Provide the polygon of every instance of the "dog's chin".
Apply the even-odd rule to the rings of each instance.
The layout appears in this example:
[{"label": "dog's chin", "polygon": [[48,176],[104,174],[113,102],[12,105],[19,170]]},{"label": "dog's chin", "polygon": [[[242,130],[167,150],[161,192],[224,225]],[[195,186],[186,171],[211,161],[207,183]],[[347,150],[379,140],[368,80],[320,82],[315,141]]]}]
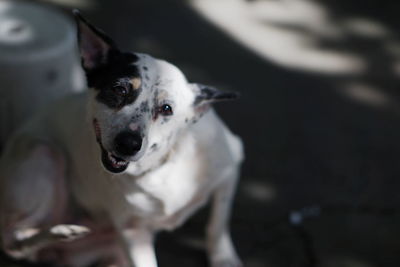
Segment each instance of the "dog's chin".
[{"label": "dog's chin", "polygon": [[118,157],[107,151],[101,146],[101,150],[102,156],[101,154],[102,163],[105,169],[110,172],[115,174],[124,172],[127,169],[129,165],[129,161],[126,161]]}]

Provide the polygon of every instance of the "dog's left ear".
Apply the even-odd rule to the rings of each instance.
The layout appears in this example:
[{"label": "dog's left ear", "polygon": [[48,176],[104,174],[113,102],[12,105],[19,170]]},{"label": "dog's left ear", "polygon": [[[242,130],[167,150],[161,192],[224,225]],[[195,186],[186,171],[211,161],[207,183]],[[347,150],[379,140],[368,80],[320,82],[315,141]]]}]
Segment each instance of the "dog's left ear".
[{"label": "dog's left ear", "polygon": [[215,102],[222,101],[234,100],[238,98],[240,96],[239,93],[230,91],[221,91],[214,87],[200,84],[191,84],[192,87],[195,92],[196,96],[195,98],[194,105],[197,106],[204,104],[207,104]]},{"label": "dog's left ear", "polygon": [[[205,113],[210,107],[212,103],[220,101],[234,100],[239,97],[239,93],[235,92],[227,91],[223,91],[219,90],[214,87],[200,84],[190,84],[190,85],[194,91],[195,95],[195,99],[193,105],[195,113],[195,117],[198,118],[205,114]],[[197,122],[197,119],[193,120]]]},{"label": "dog's left ear", "polygon": [[111,38],[110,38],[101,30],[92,25],[84,18],[82,16],[78,10],[74,10],[73,13],[75,17],[77,23],[78,33],[78,42],[81,56],[82,60],[82,65],[85,71],[90,71],[95,69],[101,66],[107,62],[109,55],[111,51],[119,51]]}]

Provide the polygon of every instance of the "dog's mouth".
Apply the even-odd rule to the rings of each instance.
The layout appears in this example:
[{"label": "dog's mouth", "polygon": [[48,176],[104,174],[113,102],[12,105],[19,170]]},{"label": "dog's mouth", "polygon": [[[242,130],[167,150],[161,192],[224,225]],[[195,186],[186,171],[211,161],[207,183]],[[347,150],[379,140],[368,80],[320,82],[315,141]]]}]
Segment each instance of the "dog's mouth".
[{"label": "dog's mouth", "polygon": [[93,122],[94,129],[96,137],[96,140],[100,146],[102,155],[101,156],[102,163],[105,169],[113,173],[120,173],[126,170],[129,164],[129,161],[125,161],[124,159],[120,158],[112,153],[108,151],[103,147],[101,137],[101,129],[96,119],[94,119]]},{"label": "dog's mouth", "polygon": [[106,151],[101,145],[102,155],[102,162],[104,167],[109,171],[113,173],[120,173],[126,170],[129,164],[129,162],[122,159],[114,155],[110,152]]}]

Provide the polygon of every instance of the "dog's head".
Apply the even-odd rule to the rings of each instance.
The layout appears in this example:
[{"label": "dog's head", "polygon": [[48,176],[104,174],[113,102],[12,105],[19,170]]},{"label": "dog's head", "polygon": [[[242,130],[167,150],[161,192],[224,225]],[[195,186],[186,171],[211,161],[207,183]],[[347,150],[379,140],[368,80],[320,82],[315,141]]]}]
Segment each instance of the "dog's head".
[{"label": "dog's head", "polygon": [[90,92],[89,110],[96,139],[102,151],[101,160],[106,170],[113,173],[120,173],[126,170],[130,162],[137,162],[145,156],[153,153],[166,154],[171,148],[182,131],[197,120],[209,107],[213,101],[232,99],[237,97],[236,93],[219,91],[214,88],[197,84],[188,83],[185,77],[177,67],[164,61],[156,59],[144,54],[122,52],[106,34],[89,23],[75,11],[78,28],[78,39],[83,68],[85,72]]}]

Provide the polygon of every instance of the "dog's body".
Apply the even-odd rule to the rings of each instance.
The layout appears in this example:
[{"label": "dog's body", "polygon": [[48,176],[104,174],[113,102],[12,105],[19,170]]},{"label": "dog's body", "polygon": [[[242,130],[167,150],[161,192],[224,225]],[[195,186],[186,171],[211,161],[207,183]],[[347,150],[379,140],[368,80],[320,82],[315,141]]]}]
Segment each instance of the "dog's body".
[{"label": "dog's body", "polygon": [[[188,83],[182,73],[173,65],[143,54],[127,54],[120,52],[114,57],[114,48],[110,40],[82,19],[78,21],[80,32],[80,44],[83,63],[91,89],[86,93],[68,97],[44,110],[16,134],[5,149],[0,168],[3,193],[2,206],[2,232],[5,248],[12,256],[17,256],[60,261],[60,256],[53,251],[63,251],[64,263],[73,266],[85,266],[96,261],[117,262],[121,265],[144,267],[157,267],[152,241],[154,233],[160,230],[171,230],[180,225],[213,195],[214,201],[208,232],[207,246],[212,267],[241,266],[231,242],[228,227],[229,211],[239,173],[239,166],[242,159],[242,146],[240,140],[231,133],[209,106],[212,101],[232,98],[232,94],[219,92],[214,89]],[[70,225],[60,225],[68,223],[84,225],[90,228],[93,233],[67,245],[59,245],[58,239],[79,237],[87,232],[87,228]],[[109,67],[122,70],[107,76],[103,71]],[[79,253],[74,247],[85,247]]]}]

